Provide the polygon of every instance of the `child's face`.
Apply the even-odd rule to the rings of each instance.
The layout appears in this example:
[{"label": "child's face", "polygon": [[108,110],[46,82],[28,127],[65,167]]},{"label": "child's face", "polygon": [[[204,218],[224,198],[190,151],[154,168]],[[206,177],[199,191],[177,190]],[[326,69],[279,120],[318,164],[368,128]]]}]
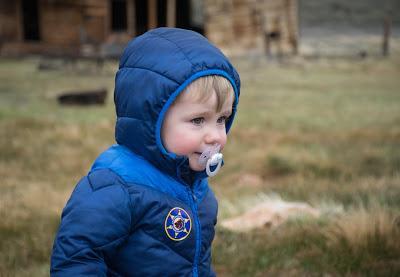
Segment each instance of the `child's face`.
[{"label": "child's face", "polygon": [[233,97],[233,92],[225,102],[220,112],[217,111],[217,96],[215,91],[210,98],[204,101],[199,101],[191,95],[191,91],[182,93],[174,104],[168,110],[165,117],[162,128],[162,138],[164,146],[168,151],[180,155],[188,156],[190,168],[196,171],[201,171],[205,169],[204,165],[199,164],[198,160],[201,154],[207,147],[217,143],[221,145],[221,151],[226,143],[227,139],[225,126],[225,122],[232,113]]}]

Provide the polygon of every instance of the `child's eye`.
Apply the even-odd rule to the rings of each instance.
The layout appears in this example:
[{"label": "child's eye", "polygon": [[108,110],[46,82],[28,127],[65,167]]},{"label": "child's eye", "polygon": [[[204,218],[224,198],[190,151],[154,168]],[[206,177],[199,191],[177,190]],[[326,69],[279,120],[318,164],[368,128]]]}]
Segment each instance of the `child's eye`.
[{"label": "child's eye", "polygon": [[195,118],[190,121],[194,124],[197,125],[203,124],[202,123],[204,122],[204,118],[200,117],[199,118]]},{"label": "child's eye", "polygon": [[218,124],[222,124],[226,122],[227,121],[227,117],[225,116],[220,116],[222,117],[218,118],[217,122]]}]

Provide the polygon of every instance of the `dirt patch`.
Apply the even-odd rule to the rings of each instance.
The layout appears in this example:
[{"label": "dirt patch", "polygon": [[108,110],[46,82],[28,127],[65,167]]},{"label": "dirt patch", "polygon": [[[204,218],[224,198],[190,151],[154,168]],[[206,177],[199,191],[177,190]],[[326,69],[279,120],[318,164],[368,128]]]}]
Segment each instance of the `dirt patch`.
[{"label": "dirt patch", "polygon": [[316,218],[321,214],[319,210],[310,206],[309,204],[301,202],[288,202],[281,200],[269,200],[261,203],[252,208],[248,211],[239,216],[225,220],[220,224],[224,227],[232,231],[245,232],[259,228],[272,228],[280,225],[284,223],[288,220],[295,217],[302,217],[306,216]]}]

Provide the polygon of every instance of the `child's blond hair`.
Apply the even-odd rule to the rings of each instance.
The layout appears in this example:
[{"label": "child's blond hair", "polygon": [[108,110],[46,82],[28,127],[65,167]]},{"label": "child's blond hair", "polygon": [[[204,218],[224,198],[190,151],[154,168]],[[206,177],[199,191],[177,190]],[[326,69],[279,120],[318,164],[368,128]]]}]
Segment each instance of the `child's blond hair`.
[{"label": "child's blond hair", "polygon": [[[196,101],[203,102],[207,101],[211,97],[215,91],[217,98],[217,112],[220,112],[222,108],[225,103],[230,97],[234,97],[234,93],[233,88],[230,82],[225,78],[221,76],[217,75],[209,75],[207,76],[201,77],[197,79],[188,85],[182,93],[189,93],[193,96]],[[175,102],[179,102],[179,95],[178,97]]]}]

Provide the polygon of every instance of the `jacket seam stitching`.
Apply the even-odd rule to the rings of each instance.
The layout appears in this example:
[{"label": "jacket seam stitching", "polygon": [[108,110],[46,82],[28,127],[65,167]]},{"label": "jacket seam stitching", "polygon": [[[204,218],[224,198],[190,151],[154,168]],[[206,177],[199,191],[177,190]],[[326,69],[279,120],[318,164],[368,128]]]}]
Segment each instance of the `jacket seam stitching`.
[{"label": "jacket seam stitching", "polygon": [[156,238],[149,233],[143,229],[142,230],[143,232],[150,237],[155,240],[161,243],[163,243],[161,244],[167,247],[167,248],[175,253],[186,260],[187,261],[192,264],[194,262],[190,261],[190,260],[179,253],[171,248],[167,243],[165,243],[162,241]]},{"label": "jacket seam stitching", "polygon": [[[144,187],[151,190],[162,194],[172,198],[177,201],[182,203],[183,204],[187,205],[189,204],[183,201],[183,200],[171,195],[167,193],[157,189],[151,186],[145,184],[133,182],[130,182],[126,184],[129,184],[136,185],[142,187]],[[131,186],[129,186],[127,185],[127,189],[129,194],[131,194]],[[134,189],[133,187],[132,190]]]},{"label": "jacket seam stitching", "polygon": [[71,258],[75,256],[85,250],[90,249],[97,251],[99,251],[97,250],[103,251],[102,248],[103,248],[114,243],[119,240],[121,240],[129,236],[129,234],[128,234],[121,236],[113,240],[102,245],[91,247],[86,247],[82,248],[79,250],[70,255],[66,255],[66,257]]},{"label": "jacket seam stitching", "polygon": [[[106,168],[115,174],[118,178],[117,181],[119,182],[116,184],[116,180],[115,179],[113,185],[118,185],[120,185],[124,191],[128,200],[128,201],[130,208],[130,213],[129,211],[130,217],[130,226],[128,235],[132,233],[134,228],[133,229],[132,222],[132,213],[134,209],[132,201],[130,195],[132,194],[129,192],[129,188],[126,182],[122,178],[120,175],[110,168]],[[111,165],[116,159],[116,158],[109,164]]]},{"label": "jacket seam stitching", "polygon": [[180,50],[180,51],[186,59],[192,66],[192,68],[196,65],[189,59],[187,55],[180,46],[173,41],[172,41],[169,39],[165,37],[160,34],[156,33],[157,34],[151,33],[151,35],[159,37],[169,42],[174,45],[175,45],[176,48]]},{"label": "jacket seam stitching", "polygon": [[159,72],[145,67],[131,66],[125,66],[121,68],[118,70],[129,69],[139,69],[149,71],[161,76],[177,84],[179,84],[179,82]]},{"label": "jacket seam stitching", "polygon": [[[131,226],[128,233],[118,237],[111,241],[98,246],[90,247],[85,247],[77,251],[68,257],[70,257],[70,258],[83,251],[87,249],[99,250],[103,250],[100,248],[103,248],[114,243],[115,242],[119,240],[121,240],[127,237],[131,234]],[[131,205],[131,203],[130,198],[125,186],[121,185],[123,186],[120,185],[123,190],[125,194],[128,199],[129,204]],[[132,224],[132,216],[130,211],[129,215],[130,219],[130,227]],[[116,186],[115,182],[114,180],[114,183]]]},{"label": "jacket seam stitching", "polygon": [[[130,215],[130,224],[129,232],[128,234],[132,233],[132,228],[133,230],[132,223],[132,218],[133,204],[131,200],[129,189],[129,188],[126,183],[121,177],[119,174],[118,174],[113,170],[109,168],[98,168],[100,169],[96,169],[92,172],[95,172],[99,170],[103,170],[105,169],[110,171],[114,173],[117,177],[118,178],[114,179],[112,184],[104,186],[98,189],[94,190],[92,184],[91,184],[89,176],[88,177],[89,184],[91,185],[93,191],[96,191],[104,188],[107,187],[115,185],[115,186],[119,185],[123,190],[128,200],[129,205],[130,209],[129,215]],[[117,158],[117,157],[109,164],[111,165]]]},{"label": "jacket seam stitching", "polygon": [[[106,185],[102,186],[98,188],[94,188],[93,184],[92,183],[92,179],[91,181],[90,175],[100,170],[102,170],[106,169],[111,170],[107,168],[98,168],[100,169],[96,169],[90,172],[87,177],[89,183],[91,187],[93,192],[100,190],[104,188],[109,187],[115,185],[116,185],[116,180],[114,179],[113,181]],[[112,163],[116,158],[111,162]],[[115,173],[114,171],[113,173]]]}]

